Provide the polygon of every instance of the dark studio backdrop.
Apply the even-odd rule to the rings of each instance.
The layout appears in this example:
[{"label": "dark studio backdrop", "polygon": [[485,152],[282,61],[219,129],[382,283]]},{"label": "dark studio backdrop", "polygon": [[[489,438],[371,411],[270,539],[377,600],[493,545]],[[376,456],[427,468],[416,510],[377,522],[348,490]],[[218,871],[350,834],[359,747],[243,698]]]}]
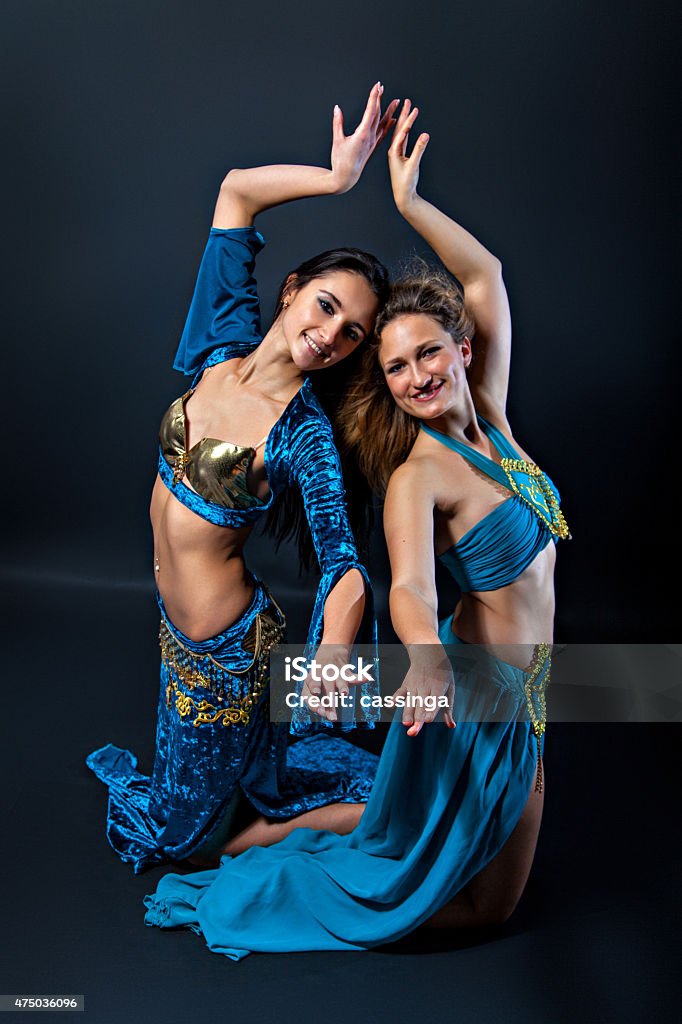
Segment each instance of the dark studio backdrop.
[{"label": "dark studio backdrop", "polygon": [[[232,969],[183,936],[149,935],[140,924],[139,898],[157,879],[131,882],[103,842],[104,795],[81,766],[81,754],[110,739],[151,758],[156,664],[148,508],[160,416],[185,383],[171,368],[221,178],[230,167],[275,162],[327,163],[333,103],[342,105],[349,130],[355,126],[371,83],[381,78],[388,98],[409,96],[422,108],[418,127],[431,133],[419,190],[476,234],[502,260],[512,308],[515,341],[509,414],[516,436],[558,483],[574,540],[559,552],[557,639],[568,642],[658,642],[677,639],[679,602],[671,581],[677,545],[673,472],[677,305],[673,211],[675,21],[673,4],[486,0],[482,2],[307,5],[157,2],[17,2],[2,4],[4,387],[2,549],[10,680],[17,702],[3,723],[9,781],[7,862],[50,876],[50,914],[65,930],[65,941],[40,939],[40,886],[27,911],[22,885],[13,887],[13,969],[1,975],[1,991],[87,991],[103,1022],[127,1010],[126,991],[154,1005],[140,962],[191,956],[194,970],[209,972],[216,990]],[[573,920],[576,960],[566,950],[560,979],[544,988],[555,1014],[528,1016],[522,976],[507,984],[509,1020],[570,1020],[577,989],[568,978],[590,978],[576,1006],[585,1020],[624,1020],[638,1000],[658,999],[659,1020],[667,1013],[666,928],[654,911],[661,893],[640,886],[672,869],[665,835],[659,837],[649,868],[637,872],[639,923],[633,926],[626,894],[636,854],[620,861],[632,799],[657,830],[672,769],[676,726],[558,727],[552,792],[527,911],[528,931],[554,927],[566,904],[601,905],[609,935],[600,934],[585,960],[581,927]],[[358,186],[346,196],[305,201],[268,212],[257,223],[269,242],[256,267],[266,325],[285,272],[316,251],[346,243],[371,250],[395,269],[403,256],[426,248],[392,207],[384,149],[374,156]],[[297,582],[294,553],[254,536],[249,558],[301,626],[312,597],[314,581]],[[104,906],[120,935],[102,963],[91,950]],[[582,839],[578,862],[593,888],[576,893],[566,840],[578,821]],[[376,533],[372,565],[384,625],[388,576],[381,535]],[[476,972],[477,950],[444,953],[449,971]],[[238,970],[254,983],[265,960],[254,957]],[[620,977],[630,955],[643,965],[639,979]],[[63,790],[45,783],[46,766],[53,764]],[[324,986],[307,956],[313,994]],[[432,958],[411,969],[427,980]],[[122,962],[129,981],[117,986],[115,967]],[[60,863],[43,861],[46,849],[59,851]],[[92,881],[81,878],[83,846]],[[472,990],[470,1005],[491,1013]],[[304,962],[287,956],[289,976]],[[617,998],[625,1000],[619,1016],[609,1017]],[[80,980],[70,949],[82,956]]]}]

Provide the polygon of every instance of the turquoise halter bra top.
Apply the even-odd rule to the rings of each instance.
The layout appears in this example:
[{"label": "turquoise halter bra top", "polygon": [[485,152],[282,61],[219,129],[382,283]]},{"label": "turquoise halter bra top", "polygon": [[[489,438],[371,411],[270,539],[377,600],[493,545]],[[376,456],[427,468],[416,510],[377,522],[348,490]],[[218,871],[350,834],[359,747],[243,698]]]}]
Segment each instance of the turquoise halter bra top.
[{"label": "turquoise halter bra top", "polygon": [[559,493],[552,481],[533,463],[523,460],[504,435],[483,417],[478,416],[478,422],[500,455],[501,462],[497,463],[467,444],[436,431],[423,423],[421,427],[427,434],[461,455],[477,468],[512,492],[510,497],[487,514],[454,545],[439,557],[463,592],[496,590],[509,584],[518,578],[550,541],[567,538],[571,535],[559,505]]}]

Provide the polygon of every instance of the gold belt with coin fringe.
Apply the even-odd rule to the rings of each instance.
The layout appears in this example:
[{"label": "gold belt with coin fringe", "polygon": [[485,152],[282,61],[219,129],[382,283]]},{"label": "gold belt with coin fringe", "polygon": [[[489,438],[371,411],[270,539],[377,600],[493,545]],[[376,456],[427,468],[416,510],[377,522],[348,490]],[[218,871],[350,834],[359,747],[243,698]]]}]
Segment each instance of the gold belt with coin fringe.
[{"label": "gold belt with coin fringe", "polygon": [[[221,722],[223,726],[249,724],[252,707],[256,705],[267,684],[270,652],[284,638],[285,618],[272,598],[266,611],[257,613],[242,643],[243,649],[252,655],[252,661],[243,669],[238,670],[222,664],[210,654],[200,654],[191,650],[179,641],[162,617],[159,635],[162,661],[167,670],[166,704],[169,708],[174,697],[177,712],[183,719],[195,713],[192,725],[196,727]],[[224,706],[218,706],[201,694],[202,690]],[[279,617],[279,621],[270,613],[274,611]]]},{"label": "gold belt with coin fringe", "polygon": [[533,657],[530,664],[526,670],[526,678],[524,688],[528,710],[537,745],[536,776],[535,791],[541,793],[543,789],[543,771],[541,753],[541,739],[544,734],[546,725],[546,688],[550,680],[552,644],[540,643],[535,646]]}]

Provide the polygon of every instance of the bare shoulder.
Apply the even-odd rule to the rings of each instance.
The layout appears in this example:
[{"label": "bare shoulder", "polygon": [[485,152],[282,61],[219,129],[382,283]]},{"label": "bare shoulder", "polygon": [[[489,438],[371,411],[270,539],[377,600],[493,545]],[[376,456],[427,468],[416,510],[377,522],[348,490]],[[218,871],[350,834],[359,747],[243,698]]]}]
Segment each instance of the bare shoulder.
[{"label": "bare shoulder", "polygon": [[459,501],[466,492],[469,482],[468,471],[464,461],[447,447],[425,435],[420,435],[406,465],[414,464],[414,486],[422,488],[428,493],[431,504],[434,508],[448,516],[454,514]]},{"label": "bare shoulder", "polygon": [[211,392],[220,388],[235,375],[243,359],[240,355],[229,359],[219,361],[203,367],[193,389],[195,391],[200,389],[202,393],[207,395]]},{"label": "bare shoulder", "polygon": [[393,472],[389,484],[387,493],[403,494],[419,486],[430,489],[430,485],[435,476],[434,468],[430,459],[412,454],[408,459]]},{"label": "bare shoulder", "polygon": [[442,484],[443,474],[437,458],[413,451],[405,462],[394,471],[389,482],[386,497],[386,505],[391,508],[398,504],[402,506],[408,505],[414,508],[428,508],[429,512],[440,504],[442,496]]},{"label": "bare shoulder", "polygon": [[432,519],[435,505],[434,478],[428,460],[411,457],[394,471],[389,482],[384,503],[384,526],[386,531],[409,529],[417,521],[422,523]]}]

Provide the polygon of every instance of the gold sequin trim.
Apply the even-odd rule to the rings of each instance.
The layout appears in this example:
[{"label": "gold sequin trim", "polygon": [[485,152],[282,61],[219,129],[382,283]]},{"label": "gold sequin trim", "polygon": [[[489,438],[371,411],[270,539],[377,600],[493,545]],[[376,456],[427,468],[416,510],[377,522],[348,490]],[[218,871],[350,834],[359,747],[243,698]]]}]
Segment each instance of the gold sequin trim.
[{"label": "gold sequin trim", "polygon": [[172,484],[174,486],[181,482],[185,474],[187,465],[191,462],[191,455],[184,451],[168,459],[173,468],[173,475]]},{"label": "gold sequin trim", "polygon": [[541,739],[545,732],[546,724],[546,688],[550,680],[552,644],[541,643],[535,646],[533,657],[526,671],[527,676],[524,688],[528,710],[537,744],[536,776],[535,791],[541,793],[544,785],[541,752]]},{"label": "gold sequin trim", "polygon": [[[547,526],[552,534],[560,539],[569,539],[571,535],[567,523],[554,493],[544,473],[536,464],[519,459],[503,458],[500,464],[507,476],[512,491],[534,510],[538,516]],[[530,479],[529,484],[524,484],[521,489],[513,473],[525,473]],[[549,509],[549,517],[545,514],[545,509]]]},{"label": "gold sequin trim", "polygon": [[[253,655],[251,662],[243,669],[237,670],[222,664],[210,654],[202,655],[189,649],[173,634],[165,620],[161,620],[159,636],[162,660],[167,670],[166,704],[169,708],[174,697],[176,711],[183,719],[195,713],[192,725],[196,727],[221,722],[223,726],[249,724],[251,710],[258,702],[267,685],[270,650],[284,639],[285,619],[276,603],[271,599],[273,607],[279,616],[278,621],[264,611],[257,614],[242,643],[243,648]],[[212,703],[207,698],[196,693],[196,689],[203,689],[223,706]],[[194,691],[193,696],[183,690]]]}]

